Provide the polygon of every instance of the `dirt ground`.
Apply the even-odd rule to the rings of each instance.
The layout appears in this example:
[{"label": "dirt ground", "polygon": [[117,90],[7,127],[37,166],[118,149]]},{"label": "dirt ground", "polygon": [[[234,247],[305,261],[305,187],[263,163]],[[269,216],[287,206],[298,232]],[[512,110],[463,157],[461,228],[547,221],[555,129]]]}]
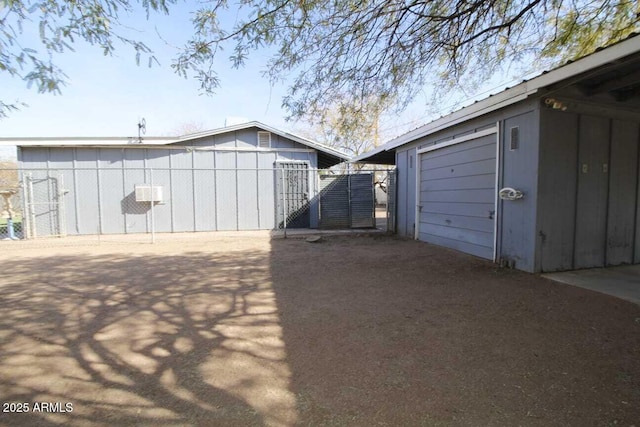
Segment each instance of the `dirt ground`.
[{"label": "dirt ground", "polygon": [[0,278],[0,424],[10,426],[109,426],[120,425],[165,426],[323,425],[332,426],[492,425],[501,426],[640,426],[640,307],[627,302],[516,271],[498,269],[491,263],[422,243],[385,236],[324,237],[316,244],[297,238],[271,240],[266,233],[207,234],[179,241],[163,238],[157,244],[29,245],[24,242],[0,242],[3,272]]}]

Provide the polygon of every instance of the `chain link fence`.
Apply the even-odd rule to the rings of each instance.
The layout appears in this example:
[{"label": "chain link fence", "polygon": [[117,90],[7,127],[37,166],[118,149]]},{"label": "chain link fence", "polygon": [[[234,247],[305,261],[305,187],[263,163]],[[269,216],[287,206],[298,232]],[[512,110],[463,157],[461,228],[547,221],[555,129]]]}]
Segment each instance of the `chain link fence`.
[{"label": "chain link fence", "polygon": [[[136,168],[108,167],[94,168],[0,169],[0,191],[4,202],[0,224],[0,239],[49,241],[53,238],[63,238],[70,242],[154,242],[159,233],[184,233],[247,230],[267,230],[283,234],[294,229],[377,228],[393,231],[394,224],[390,223],[394,182],[392,170],[359,170],[348,173],[314,169],[304,162],[285,162],[270,168],[207,169],[203,168]],[[343,216],[336,227],[336,216]]]},{"label": "chain link fence", "polygon": [[17,240],[23,238],[23,218],[22,203],[19,179],[18,169],[0,168],[0,239],[5,240]]}]

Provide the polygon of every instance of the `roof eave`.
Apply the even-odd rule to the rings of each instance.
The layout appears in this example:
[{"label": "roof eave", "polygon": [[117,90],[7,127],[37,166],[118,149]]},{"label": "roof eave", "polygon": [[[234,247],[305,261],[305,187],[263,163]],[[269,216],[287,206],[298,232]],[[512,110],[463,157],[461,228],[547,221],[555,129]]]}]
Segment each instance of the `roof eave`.
[{"label": "roof eave", "polygon": [[137,142],[137,137],[30,137],[0,138],[0,145],[11,145],[35,147],[65,147],[94,146],[117,147],[129,145],[144,146],[160,146],[186,142],[197,139],[204,138],[228,132],[232,132],[254,127],[262,129],[289,139],[339,159],[337,163],[350,160],[350,156],[338,150],[297,135],[277,129],[273,127],[257,121],[253,121],[207,131],[175,137],[151,137],[143,138],[141,142]]},{"label": "roof eave", "polygon": [[420,138],[454,125],[486,114],[524,100],[537,93],[543,88],[566,79],[594,69],[638,52],[640,48],[640,37],[636,36],[595,52],[573,62],[564,65],[489,97],[442,117],[392,140],[382,146],[386,151],[391,150]]}]

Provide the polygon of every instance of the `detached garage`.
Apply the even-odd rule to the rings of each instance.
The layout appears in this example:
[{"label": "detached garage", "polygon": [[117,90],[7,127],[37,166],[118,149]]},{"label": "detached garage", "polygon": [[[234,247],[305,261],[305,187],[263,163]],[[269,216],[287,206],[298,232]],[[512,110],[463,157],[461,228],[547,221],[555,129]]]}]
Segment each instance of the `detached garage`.
[{"label": "detached garage", "polygon": [[640,141],[640,37],[631,37],[619,43],[529,80],[423,126],[355,159],[365,163],[395,164],[397,168],[397,234],[454,249],[530,272],[557,271],[635,263],[640,263],[639,147]]}]

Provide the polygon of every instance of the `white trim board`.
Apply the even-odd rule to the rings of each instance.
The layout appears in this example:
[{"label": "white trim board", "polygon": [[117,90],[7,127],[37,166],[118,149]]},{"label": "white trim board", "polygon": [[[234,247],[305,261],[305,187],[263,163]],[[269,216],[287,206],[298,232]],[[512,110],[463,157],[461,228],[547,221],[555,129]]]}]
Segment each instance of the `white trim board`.
[{"label": "white trim board", "polygon": [[493,254],[493,262],[497,262],[498,252],[497,254],[498,246],[498,219],[499,217],[498,212],[499,202],[498,191],[500,179],[500,174],[501,170],[500,166],[501,160],[500,151],[501,153],[500,134],[501,131],[500,126],[500,122],[498,121],[495,128],[496,130],[496,158],[495,181],[495,187],[494,216],[494,231]]},{"label": "white trim board", "polygon": [[55,149],[59,148],[74,149],[81,149],[85,148],[94,149],[144,149],[161,150],[184,151],[188,152],[197,151],[243,152],[271,153],[284,152],[307,153],[317,152],[318,151],[310,148],[306,149],[302,148],[271,148],[249,147],[213,147],[201,146],[155,145],[133,144],[127,145],[58,145],[54,146],[50,145],[32,145],[18,146],[19,149],[44,148],[50,148]]},{"label": "white trim board", "polygon": [[495,194],[494,203],[493,232],[493,261],[495,262],[497,258],[498,226],[498,188],[500,169],[500,122],[496,122],[494,127],[465,135],[433,145],[416,150],[415,169],[415,217],[414,240],[419,240],[420,228],[421,198],[421,171],[422,155],[432,151],[470,141],[495,134],[496,154],[496,163],[494,189]]},{"label": "white trim board", "polygon": [[498,132],[498,126],[491,128],[487,129],[470,134],[462,136],[436,144],[425,147],[417,150],[417,153],[420,154],[432,151],[446,147],[462,143],[468,141],[484,137]]}]

